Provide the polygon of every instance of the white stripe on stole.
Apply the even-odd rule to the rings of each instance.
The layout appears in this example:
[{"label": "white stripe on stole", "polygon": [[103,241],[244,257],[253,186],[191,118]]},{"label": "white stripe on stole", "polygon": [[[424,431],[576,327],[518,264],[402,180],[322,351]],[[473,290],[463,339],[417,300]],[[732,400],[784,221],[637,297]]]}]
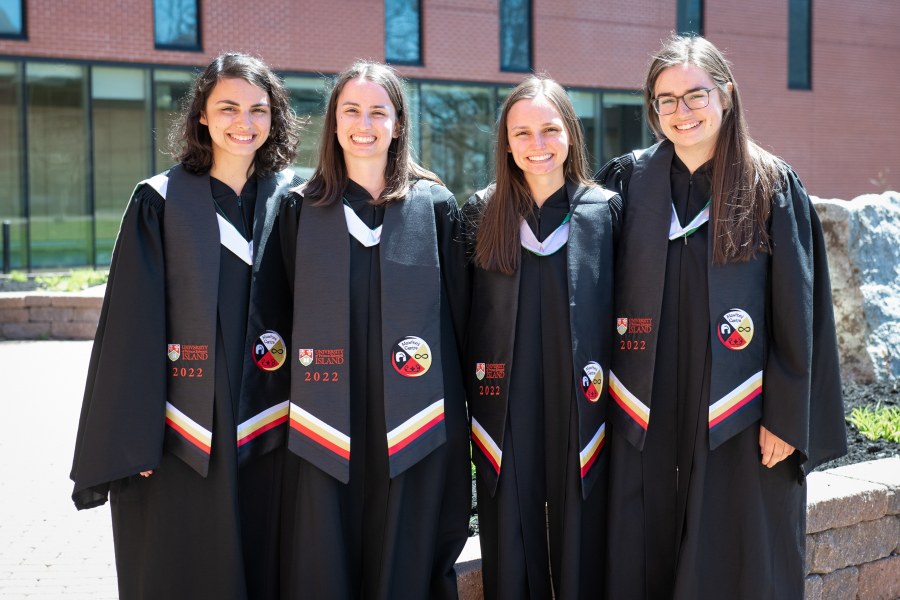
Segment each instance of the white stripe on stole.
[{"label": "white stripe on stole", "polygon": [[379,244],[381,238],[382,226],[380,225],[373,230],[368,227],[350,207],[345,204],[343,206],[345,218],[349,233],[365,247],[371,247]]},{"label": "white stripe on stole", "polygon": [[252,241],[248,242],[227,219],[217,212],[217,217],[220,235],[221,244],[248,265],[253,265],[253,245]]},{"label": "white stripe on stole", "polygon": [[567,243],[570,225],[568,218],[541,243],[537,240],[526,220],[523,218],[520,223],[520,242],[522,247],[531,252],[539,256],[549,256],[556,252]]}]

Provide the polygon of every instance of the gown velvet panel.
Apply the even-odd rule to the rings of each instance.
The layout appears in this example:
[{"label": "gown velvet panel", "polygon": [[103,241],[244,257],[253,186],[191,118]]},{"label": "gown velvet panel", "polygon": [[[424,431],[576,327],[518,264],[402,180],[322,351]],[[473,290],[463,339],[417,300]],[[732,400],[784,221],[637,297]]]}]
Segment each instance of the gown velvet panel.
[{"label": "gown velvet panel", "polygon": [[[135,474],[110,482],[109,489],[120,597],[124,599],[193,598],[204,597],[241,600],[276,597],[277,571],[272,570],[278,545],[278,508],[282,453],[273,452],[239,469],[236,456],[235,423],[241,383],[251,268],[221,246],[217,322],[213,436],[208,477],[202,477],[175,456],[163,451],[149,478]],[[128,377],[129,368],[127,352],[117,361],[108,357],[125,338],[138,356],[152,352],[162,354],[166,346],[164,299],[157,297],[165,288],[165,255],[162,239],[165,200],[149,185],[138,190],[124,216],[110,273],[108,294],[95,341],[88,381],[89,389],[97,389],[95,382],[110,378]],[[211,192],[220,212],[247,238],[252,226],[256,196],[256,181],[250,180],[239,198],[224,184],[211,178]],[[166,375],[162,372],[148,378],[150,385],[135,388],[137,404],[157,407],[162,420],[165,403]]]},{"label": "gown velvet panel", "polygon": [[[380,244],[367,248],[346,234],[350,245],[349,301],[350,309],[350,340],[348,350],[352,448],[349,482],[345,485],[294,454],[287,453],[283,500],[282,597],[286,599],[328,598],[333,600],[415,598],[457,598],[455,562],[467,538],[471,487],[467,419],[459,355],[468,307],[468,273],[457,203],[451,195],[447,201],[434,203],[441,271],[441,336],[447,441],[419,462],[391,480],[389,473],[383,388],[382,323]],[[315,282],[293,281],[296,238],[303,198],[291,194],[282,205],[281,236],[286,272],[296,295]],[[385,207],[371,204],[372,198],[365,189],[350,180],[343,198],[367,227],[374,229],[383,223]]]},{"label": "gown velvet panel", "polygon": [[[544,258],[523,249],[521,253],[519,293],[506,428],[503,443],[503,464],[493,498],[479,476],[477,480],[479,522],[485,599],[500,600],[602,598],[606,505],[605,485],[599,484],[586,501],[582,499],[579,452],[578,417],[574,389],[567,266],[567,246]],[[527,216],[526,221],[538,240],[543,241],[563,223],[571,208],[565,185]]]},{"label": "gown velvet panel", "polygon": [[[608,587],[609,597],[626,600],[710,600],[728,597],[738,600],[799,599],[803,597],[805,568],[805,516],[806,490],[801,463],[805,456],[798,451],[769,470],[761,464],[758,421],[710,452],[708,421],[711,367],[708,263],[709,224],[702,225],[692,236],[669,241],[652,398],[652,415],[642,452],[611,430]],[[799,231],[807,231],[824,251],[821,229],[802,186],[789,171],[784,182],[789,204],[774,202],[770,224],[774,266],[791,262]],[[681,224],[688,223],[710,200],[710,163],[703,165],[692,174],[675,155],[670,172],[672,201]],[[830,386],[826,409],[830,415],[835,384],[839,389],[833,340],[833,322],[824,317],[815,327],[822,330],[824,347],[813,365],[813,384]],[[831,315],[828,275],[823,252],[815,262],[815,274],[795,265],[789,269],[799,275],[794,285],[804,285],[800,277],[816,278],[816,306],[805,307],[819,315]],[[764,420],[773,432],[778,432],[779,411],[774,408],[782,391],[778,377],[764,373]],[[772,325],[782,307],[791,304],[792,285],[773,285],[771,271],[768,289],[759,291],[766,296],[767,322]],[[611,163],[598,177],[624,196],[626,220],[628,203],[641,200],[627,197],[628,174]],[[765,331],[770,340],[782,336],[812,339],[811,333],[780,320],[781,332]],[[768,364],[793,360],[775,343],[771,343]],[[827,423],[825,436],[842,437],[840,428]],[[809,427],[809,422],[794,422],[784,426],[788,431]]]}]

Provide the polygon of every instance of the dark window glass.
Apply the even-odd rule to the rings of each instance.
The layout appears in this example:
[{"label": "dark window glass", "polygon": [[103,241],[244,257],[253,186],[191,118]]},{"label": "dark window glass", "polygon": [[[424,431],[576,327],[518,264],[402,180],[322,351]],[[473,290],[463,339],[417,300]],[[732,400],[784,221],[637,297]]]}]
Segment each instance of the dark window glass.
[{"label": "dark window glass", "polygon": [[601,159],[597,167],[601,166],[614,157],[625,154],[634,149],[647,147],[651,143],[649,130],[644,117],[643,101],[640,96],[625,94],[610,93],[603,95],[602,105],[603,123],[602,148]]},{"label": "dark window glass", "polygon": [[496,104],[494,88],[485,86],[465,86],[430,84],[421,84],[419,95],[419,108],[421,112],[420,141],[419,152],[423,165],[436,173],[459,198],[465,199],[476,190],[486,185],[492,176],[494,123],[496,119]]},{"label": "dark window glass", "polygon": [[150,125],[147,86],[148,71],[140,69],[93,67],[91,80],[92,98],[94,213],[96,241],[96,264],[105,266],[110,263],[114,243],[122,216],[131,193],[136,183],[148,176],[150,169]]},{"label": "dark window glass", "polygon": [[12,269],[27,269],[27,248],[25,203],[23,198],[22,163],[24,142],[21,103],[22,77],[22,67],[20,63],[8,62],[0,62],[0,127],[7,139],[7,143],[0,144],[0,188],[4,192],[0,194],[0,221],[11,221],[10,264]]},{"label": "dark window glass", "polygon": [[532,69],[532,29],[531,0],[500,0],[500,40],[501,70],[526,72]]},{"label": "dark window glass", "polygon": [[301,133],[301,142],[293,167],[302,177],[310,178],[318,161],[318,146],[324,122],[324,112],[327,92],[324,79],[320,78],[292,76],[284,79],[286,87],[289,88],[291,104],[298,116],[309,121]]},{"label": "dark window glass", "polygon": [[174,164],[174,160],[169,152],[170,148],[169,136],[175,122],[179,115],[182,100],[189,92],[193,78],[191,72],[161,69],[154,71],[153,79],[154,93],[154,110],[153,129],[155,136],[155,147],[153,172],[158,173],[164,171]]},{"label": "dark window glass", "polygon": [[26,34],[25,29],[25,4],[24,0],[0,0],[0,37],[24,38]]},{"label": "dark window glass", "polygon": [[703,0],[677,0],[677,21],[676,25],[678,33],[684,35],[694,34],[699,35],[703,35]]},{"label": "dark window glass", "polygon": [[199,0],[154,0],[154,20],[155,42],[157,48],[200,50],[199,5]]},{"label": "dark window glass", "polygon": [[87,194],[88,144],[85,66],[44,63],[29,63],[26,68],[27,98],[28,182],[31,264],[32,268],[49,268],[90,265],[93,261],[93,227]]},{"label": "dark window glass", "polygon": [[811,22],[812,0],[789,0],[788,63],[788,88],[793,89],[811,89]]},{"label": "dark window glass", "polygon": [[421,8],[419,0],[385,0],[385,58],[387,62],[403,64],[422,64],[421,49]]}]

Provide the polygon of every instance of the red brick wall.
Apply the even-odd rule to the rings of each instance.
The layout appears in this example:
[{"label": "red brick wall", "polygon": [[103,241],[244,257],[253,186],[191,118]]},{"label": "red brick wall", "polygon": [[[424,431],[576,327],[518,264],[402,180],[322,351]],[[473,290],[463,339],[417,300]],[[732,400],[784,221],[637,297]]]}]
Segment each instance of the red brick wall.
[{"label": "red brick wall", "polygon": [[[870,181],[886,171],[887,188],[900,189],[900,159],[894,142],[900,138],[900,119],[896,99],[900,97],[900,13],[895,0],[869,0],[848,3],[835,0],[818,0],[814,3],[812,91],[787,90],[787,2],[783,0],[705,0],[705,30],[708,37],[729,54],[744,101],[753,137],[794,166],[812,193],[824,196],[849,197],[878,190]],[[265,4],[249,4],[235,0],[201,0],[202,52],[175,52],[154,49],[152,2],[148,0],[77,2],[27,0],[28,41],[0,40],[0,55],[201,66],[221,50],[238,49],[258,54],[281,71],[336,72],[357,58],[383,59],[383,2],[379,0],[284,1],[276,14]],[[569,86],[623,89],[639,87],[650,54],[674,26],[676,0],[534,0],[534,66]],[[499,72],[498,0],[423,0],[423,67],[401,67],[408,78],[516,83],[523,74]]]}]

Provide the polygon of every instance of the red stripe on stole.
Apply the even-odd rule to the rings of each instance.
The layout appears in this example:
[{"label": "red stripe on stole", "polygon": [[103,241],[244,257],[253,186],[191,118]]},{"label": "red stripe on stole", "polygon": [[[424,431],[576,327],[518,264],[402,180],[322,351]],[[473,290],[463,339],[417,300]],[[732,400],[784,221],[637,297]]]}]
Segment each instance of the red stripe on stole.
[{"label": "red stripe on stole", "polygon": [[188,441],[207,454],[210,454],[210,447],[194,436],[189,433],[189,432],[167,417],[166,419],[166,423],[180,434]]},{"label": "red stripe on stole", "polygon": [[647,424],[637,413],[632,410],[618,394],[614,391],[613,387],[609,387],[610,394],[611,394],[618,405],[640,426],[645,430],[647,429]]},{"label": "red stripe on stole", "polygon": [[581,468],[581,477],[584,478],[599,456],[600,452],[605,444],[605,436],[604,438],[598,445],[598,446],[588,462]]},{"label": "red stripe on stole", "polygon": [[238,447],[242,446],[262,434],[288,421],[288,415],[285,415],[277,419],[254,431],[240,439],[237,443]]},{"label": "red stripe on stole", "polygon": [[730,408],[729,410],[721,414],[708,424],[710,429],[711,429],[737,411],[752,400],[761,394],[761,385],[758,385],[743,399]]},{"label": "red stripe on stole", "polygon": [[293,419],[290,419],[290,425],[292,428],[338,455],[347,460],[350,458],[350,452],[334,444],[325,438]]},{"label": "red stripe on stole", "polygon": [[396,443],[389,448],[389,455],[391,456],[398,452],[428,431],[444,419],[444,412],[436,416],[421,427],[399,442]]},{"label": "red stripe on stole", "polygon": [[500,471],[500,467],[499,465],[483,443],[477,436],[471,436],[474,442],[481,450],[483,454],[488,460],[493,467],[497,474],[499,475]]}]

